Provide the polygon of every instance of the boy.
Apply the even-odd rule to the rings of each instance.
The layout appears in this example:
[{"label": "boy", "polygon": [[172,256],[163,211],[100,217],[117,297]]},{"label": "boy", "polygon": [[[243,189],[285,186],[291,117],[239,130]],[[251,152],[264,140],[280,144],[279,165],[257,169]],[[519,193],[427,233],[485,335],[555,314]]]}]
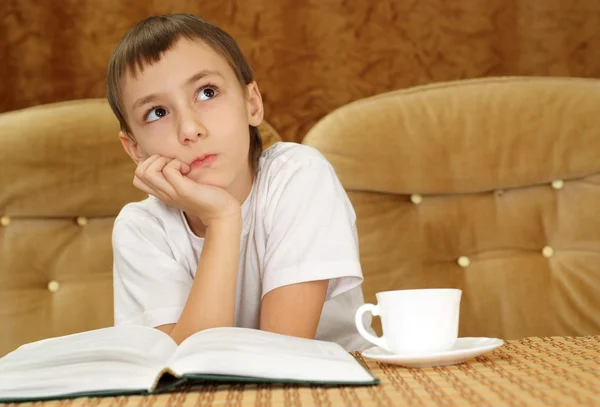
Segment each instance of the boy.
[{"label": "boy", "polygon": [[354,211],[331,166],[317,150],[294,143],[278,143],[264,152],[257,128],[264,117],[260,92],[245,59],[234,40],[219,28],[193,15],[169,15],[145,19],[124,36],[112,55],[107,74],[107,93],[110,104],[121,125],[120,142],[137,165],[133,185],[150,195],[147,200],[126,205],[116,219],[113,232],[115,324],[144,324],[166,332],[178,343],[200,330],[223,326],[242,326],[294,336],[334,341],[351,350],[361,350],[368,344],[359,336],[354,324],[355,311],[363,302]]}]

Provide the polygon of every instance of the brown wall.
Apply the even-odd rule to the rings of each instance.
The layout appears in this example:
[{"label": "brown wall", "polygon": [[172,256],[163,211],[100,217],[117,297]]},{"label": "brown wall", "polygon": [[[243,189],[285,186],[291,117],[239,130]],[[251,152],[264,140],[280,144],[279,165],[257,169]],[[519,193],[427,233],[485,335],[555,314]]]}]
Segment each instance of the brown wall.
[{"label": "brown wall", "polygon": [[436,81],[496,75],[543,75],[600,77],[600,0],[594,0],[305,0],[120,0],[0,0],[0,112],[44,103],[71,99],[104,96],[104,74],[111,51],[118,40],[135,22],[149,15],[171,12],[192,12],[216,23],[231,33],[238,41],[253,65],[266,102],[268,119],[282,134],[285,139],[300,141],[308,129],[326,113],[345,103],[380,92]]}]

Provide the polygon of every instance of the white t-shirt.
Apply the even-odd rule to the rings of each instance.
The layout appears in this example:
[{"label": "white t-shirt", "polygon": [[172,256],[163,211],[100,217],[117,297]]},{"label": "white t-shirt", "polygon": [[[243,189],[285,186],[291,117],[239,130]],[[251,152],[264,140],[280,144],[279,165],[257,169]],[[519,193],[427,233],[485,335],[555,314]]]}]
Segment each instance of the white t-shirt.
[{"label": "white t-shirt", "polygon": [[[242,205],[242,229],[235,312],[235,326],[259,329],[261,298],[272,289],[291,284],[317,280],[330,279],[329,288],[315,338],[335,342],[350,351],[366,349],[369,345],[358,333],[354,321],[355,310],[363,303],[361,285],[363,278],[360,264],[354,210],[332,167],[317,149],[296,143],[279,142],[264,151],[260,158],[254,183],[250,194]],[[164,204],[153,196],[143,201],[126,205],[116,219],[113,231],[115,325],[128,324],[155,326],[177,322],[186,302],[193,281],[204,240],[192,232],[182,212]]]}]

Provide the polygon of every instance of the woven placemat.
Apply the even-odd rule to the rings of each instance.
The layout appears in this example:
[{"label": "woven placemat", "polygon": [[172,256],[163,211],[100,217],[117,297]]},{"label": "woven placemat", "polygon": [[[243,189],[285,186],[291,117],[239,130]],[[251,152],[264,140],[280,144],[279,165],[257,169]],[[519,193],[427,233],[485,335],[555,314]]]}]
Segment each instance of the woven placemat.
[{"label": "woven placemat", "polygon": [[[199,388],[189,388],[181,392],[145,397],[136,396],[124,397],[86,398],[53,402],[33,403],[36,407],[133,407],[151,406],[180,407],[252,406],[259,407],[276,406],[297,407],[320,406],[466,406],[600,406],[600,336],[576,337],[527,338],[516,341],[508,341],[503,347],[459,365],[421,369],[400,367],[362,359],[381,381],[380,386],[324,388],[319,387],[309,388],[291,386],[251,385],[206,385]],[[33,404],[23,403],[20,407]]]}]

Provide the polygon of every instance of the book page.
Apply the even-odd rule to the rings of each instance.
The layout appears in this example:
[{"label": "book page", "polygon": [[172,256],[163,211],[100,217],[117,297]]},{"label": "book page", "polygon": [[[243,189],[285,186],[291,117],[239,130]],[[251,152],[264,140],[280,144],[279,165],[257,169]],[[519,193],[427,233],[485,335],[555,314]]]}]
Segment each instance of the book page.
[{"label": "book page", "polygon": [[334,343],[293,337],[253,329],[237,328],[214,328],[193,335],[182,343],[169,362],[169,367],[179,375],[190,374],[207,374],[239,376],[305,381],[330,382],[371,382],[373,378],[354,358],[340,346]]},{"label": "book page", "polygon": [[68,393],[120,389],[147,389],[152,385],[157,374],[177,348],[176,344],[168,335],[153,328],[134,326],[118,326],[48,339],[24,345],[0,359],[0,398],[27,396],[64,394]]}]

